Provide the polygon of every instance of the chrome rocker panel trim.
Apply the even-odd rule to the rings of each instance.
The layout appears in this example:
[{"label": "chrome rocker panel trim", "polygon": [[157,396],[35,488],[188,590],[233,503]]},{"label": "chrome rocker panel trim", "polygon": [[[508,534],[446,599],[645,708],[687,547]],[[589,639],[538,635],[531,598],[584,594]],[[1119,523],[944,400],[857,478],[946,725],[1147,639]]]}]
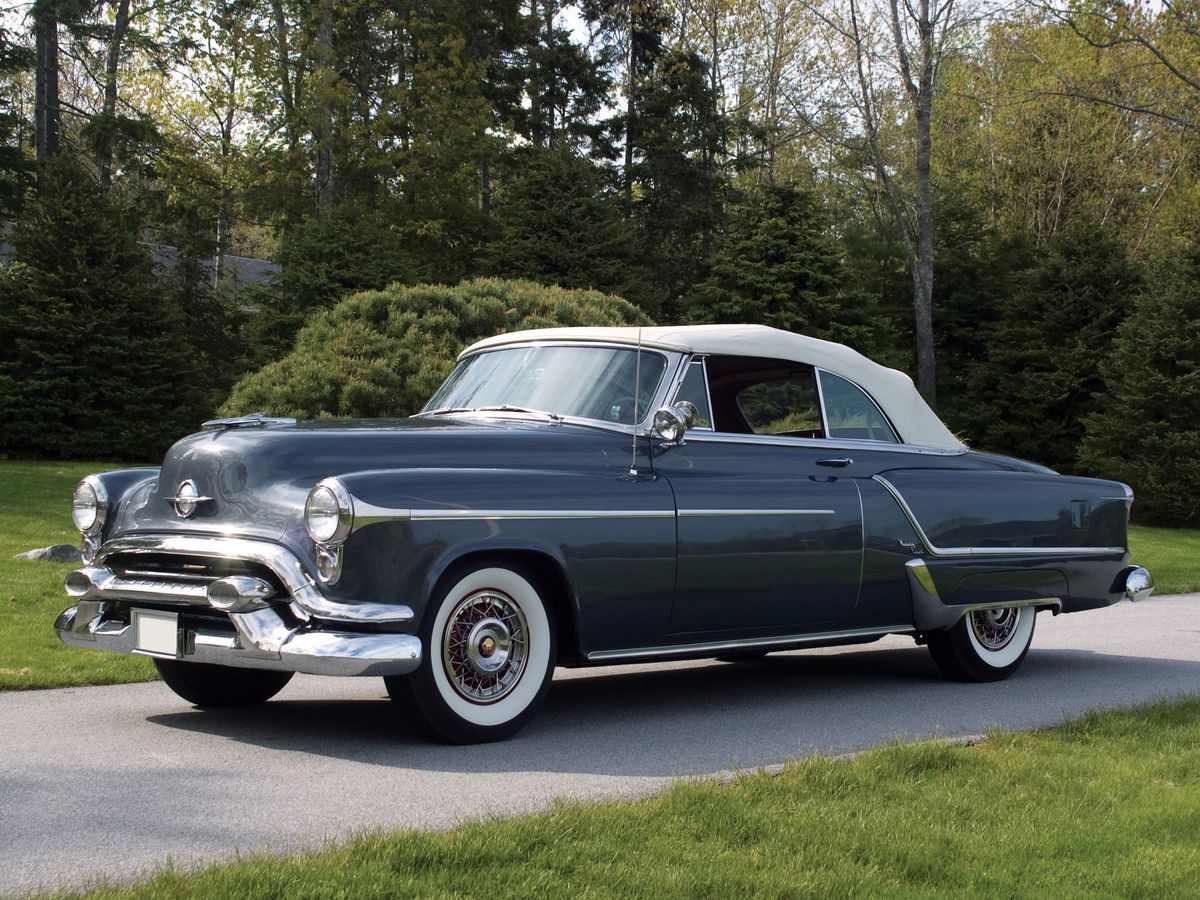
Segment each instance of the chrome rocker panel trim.
[{"label": "chrome rocker panel trim", "polygon": [[[117,576],[100,564],[115,554],[144,554],[161,553],[208,558],[239,560],[263,565],[272,570],[289,592],[292,612],[303,621],[314,618],[327,622],[361,625],[397,625],[411,622],[415,618],[412,609],[405,605],[370,602],[346,602],[330,600],[324,596],[293,553],[281,545],[253,539],[208,537],[189,535],[137,535],[107,541],[100,549],[92,566],[72,573],[94,572]],[[151,579],[138,579],[138,586],[124,584],[122,579],[112,585],[123,592],[110,595],[104,592],[88,595],[88,599],[152,599],[163,602],[170,593],[178,597],[186,592],[170,582],[147,584]],[[126,589],[141,591],[146,596],[124,597]],[[187,601],[207,603],[202,594],[198,601]]]},{"label": "chrome rocker panel trim", "polygon": [[631,660],[683,656],[702,656],[709,653],[715,655],[741,651],[771,648],[780,651],[799,648],[808,645],[860,638],[876,638],[891,634],[911,634],[914,628],[904,623],[891,626],[776,636],[728,641],[720,641],[660,646],[656,647],[593,651],[586,654],[589,661]]},{"label": "chrome rocker panel trim", "polygon": [[[266,669],[335,676],[383,676],[408,674],[421,664],[422,650],[420,639],[410,634],[372,634],[290,628],[273,608],[266,608],[228,615],[236,630],[236,635],[200,628],[182,630],[179,651],[173,658],[183,661],[255,669]],[[102,621],[107,605],[98,601],[83,601],[61,613],[54,625],[63,643],[86,649],[154,656],[135,649],[132,625],[117,621]]]}]

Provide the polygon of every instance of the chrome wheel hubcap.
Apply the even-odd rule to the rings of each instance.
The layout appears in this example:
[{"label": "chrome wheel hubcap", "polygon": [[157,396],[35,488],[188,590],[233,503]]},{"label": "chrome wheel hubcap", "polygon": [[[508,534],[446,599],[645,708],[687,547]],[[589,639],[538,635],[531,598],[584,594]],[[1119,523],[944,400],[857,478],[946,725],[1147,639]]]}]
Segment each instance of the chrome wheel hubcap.
[{"label": "chrome wheel hubcap", "polygon": [[528,626],[523,612],[512,598],[495,590],[484,589],[470,594],[458,603],[448,618],[443,637],[443,661],[446,673],[455,690],[467,700],[477,703],[492,703],[507,695],[518,683],[526,667]]},{"label": "chrome wheel hubcap", "polygon": [[983,648],[990,651],[999,651],[1010,643],[1016,631],[1020,610],[1013,608],[994,608],[970,613],[970,624],[975,637]]}]

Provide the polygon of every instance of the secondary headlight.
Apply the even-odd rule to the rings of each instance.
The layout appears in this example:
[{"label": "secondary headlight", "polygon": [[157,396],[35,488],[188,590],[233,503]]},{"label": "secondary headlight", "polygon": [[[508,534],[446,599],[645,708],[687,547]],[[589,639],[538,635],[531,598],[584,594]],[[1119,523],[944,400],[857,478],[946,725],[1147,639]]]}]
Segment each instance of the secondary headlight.
[{"label": "secondary headlight", "polygon": [[72,518],[77,529],[86,536],[95,536],[101,532],[107,515],[108,497],[103,484],[97,476],[91,475],[83,479],[75,489],[72,502]]},{"label": "secondary headlight", "polygon": [[328,478],[317,484],[309,493],[305,507],[305,525],[310,536],[317,544],[325,546],[342,543],[349,535],[353,525],[353,502],[348,490],[337,478]]}]

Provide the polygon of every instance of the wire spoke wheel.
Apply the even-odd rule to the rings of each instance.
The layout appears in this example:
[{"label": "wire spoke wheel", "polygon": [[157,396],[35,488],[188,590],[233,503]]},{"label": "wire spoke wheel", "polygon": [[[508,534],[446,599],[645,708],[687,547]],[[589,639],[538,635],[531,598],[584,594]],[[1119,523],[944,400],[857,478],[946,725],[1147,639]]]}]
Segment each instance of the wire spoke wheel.
[{"label": "wire spoke wheel", "polygon": [[927,633],[925,637],[928,648],[938,666],[946,675],[957,680],[981,682],[1002,680],[1012,674],[1022,662],[1031,644],[1037,611],[1032,605],[1011,607],[995,607],[967,612],[952,628]]},{"label": "wire spoke wheel", "polygon": [[528,626],[524,612],[512,597],[497,590],[485,589],[471,593],[461,600],[448,617],[442,639],[442,659],[449,682],[462,697],[474,703],[494,703],[515,689],[525,671],[528,655]]},{"label": "wire spoke wheel", "polygon": [[970,626],[977,640],[987,651],[999,651],[1009,644],[1016,633],[1019,620],[1018,610],[1010,607],[1004,607],[970,612]]},{"label": "wire spoke wheel", "polygon": [[485,562],[460,564],[444,575],[419,632],[426,651],[418,668],[408,675],[385,677],[388,692],[418,726],[437,739],[453,743],[477,743],[508,738],[522,728],[534,714],[549,687],[557,657],[556,627],[550,599],[553,591],[534,569],[493,557]]}]

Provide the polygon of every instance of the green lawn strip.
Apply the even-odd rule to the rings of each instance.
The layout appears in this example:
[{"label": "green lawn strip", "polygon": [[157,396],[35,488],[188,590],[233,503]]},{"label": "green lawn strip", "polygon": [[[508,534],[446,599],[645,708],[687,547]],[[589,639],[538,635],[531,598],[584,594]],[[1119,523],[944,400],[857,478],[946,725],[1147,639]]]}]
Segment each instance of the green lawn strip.
[{"label": "green lawn strip", "polygon": [[[1130,710],[1092,714],[1057,728],[1031,733],[995,734],[973,747],[928,743],[889,746],[846,760],[812,757],[788,765],[780,775],[748,774],[723,787],[713,781],[683,782],[660,795],[634,802],[563,803],[544,814],[467,825],[448,832],[372,833],[314,854],[287,858],[247,857],[192,873],[169,868],[134,886],[98,889],[92,896],[151,898],[202,897],[579,897],[892,896],[1195,896],[1200,869],[1200,698]],[[478,791],[501,801],[506,789],[502,775],[480,777]]]},{"label": "green lawn strip", "polygon": [[1132,525],[1128,528],[1133,562],[1148,568],[1155,580],[1157,594],[1183,593],[1200,591],[1200,529],[1164,528],[1136,525]]},{"label": "green lawn strip", "polygon": [[[151,663],[143,658],[79,650],[61,645],[53,631],[53,620],[69,604],[61,584],[72,565],[12,559],[16,553],[55,543],[78,543],[78,536],[70,522],[70,495],[78,479],[89,473],[121,467],[113,464],[0,461],[0,691],[150,680],[156,677]],[[1130,526],[1133,559],[1153,572],[1159,594],[1200,590],[1200,530]]]},{"label": "green lawn strip", "polygon": [[0,461],[0,690],[8,690],[145,681],[156,677],[152,664],[146,658],[71,649],[61,644],[52,628],[56,615],[71,604],[63,591],[63,578],[76,565],[12,559],[16,553],[57,543],[78,544],[79,538],[71,522],[70,498],[75,485],[84,474],[118,467],[101,463],[51,463]]}]

